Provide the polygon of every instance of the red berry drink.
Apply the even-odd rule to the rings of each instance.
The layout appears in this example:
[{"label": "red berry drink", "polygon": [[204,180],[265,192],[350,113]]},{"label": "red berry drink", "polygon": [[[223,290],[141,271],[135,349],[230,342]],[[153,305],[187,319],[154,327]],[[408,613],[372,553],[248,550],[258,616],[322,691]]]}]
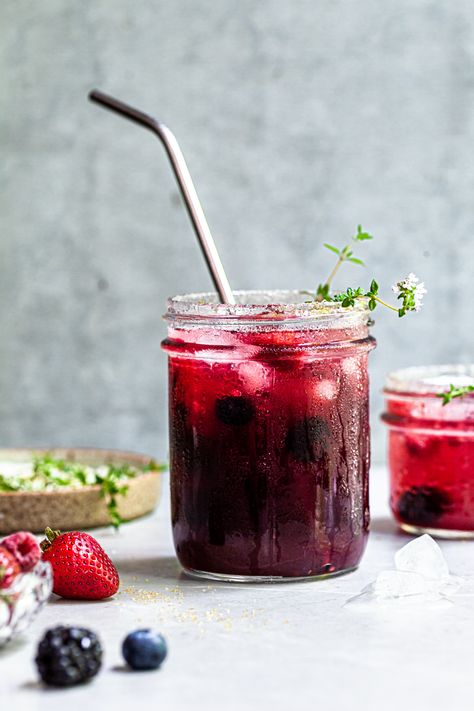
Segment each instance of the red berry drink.
[{"label": "red berry drink", "polygon": [[368,494],[369,440],[367,359],[374,342],[368,332],[368,313],[364,306],[344,310],[339,304],[308,304],[299,292],[237,293],[235,306],[217,304],[209,294],[178,297],[169,301],[167,316],[169,332],[163,346],[169,355],[169,403],[172,522],[176,552],[185,571],[209,578],[258,581],[318,577],[355,569],[365,548],[369,519]]},{"label": "red berry drink", "polygon": [[439,393],[447,390],[451,383],[457,386],[474,384],[474,366],[432,366],[406,369],[390,374],[385,390],[386,410],[382,418],[389,425],[389,464],[391,483],[391,509],[401,528],[411,533],[428,533],[442,537],[474,537],[474,398],[473,394],[456,398],[444,406]]}]

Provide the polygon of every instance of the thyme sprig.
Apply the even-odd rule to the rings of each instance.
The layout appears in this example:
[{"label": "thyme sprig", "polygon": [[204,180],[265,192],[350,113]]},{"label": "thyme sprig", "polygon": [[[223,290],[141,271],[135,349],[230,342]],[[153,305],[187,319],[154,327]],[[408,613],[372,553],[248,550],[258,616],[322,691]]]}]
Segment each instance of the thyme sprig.
[{"label": "thyme sprig", "polygon": [[443,399],[442,405],[445,406],[455,398],[459,398],[465,396],[466,394],[474,392],[474,385],[461,386],[457,386],[450,384],[448,391],[444,391],[436,394],[436,396]]},{"label": "thyme sprig", "polygon": [[[350,244],[341,249],[329,244],[325,243],[325,247],[338,256],[337,261],[325,282],[319,284],[314,295],[310,294],[316,302],[326,301],[331,302],[339,302],[345,308],[354,307],[357,300],[367,299],[368,308],[372,311],[380,304],[397,313],[400,318],[410,311],[419,311],[422,305],[423,298],[427,291],[423,283],[412,273],[392,286],[392,290],[397,296],[397,300],[401,302],[398,306],[389,303],[380,297],[378,283],[373,278],[369,287],[366,291],[360,287],[355,288],[349,287],[346,291],[334,294],[331,293],[331,284],[341,265],[347,261],[360,265],[365,266],[363,261],[354,255]],[[362,229],[361,225],[358,225],[356,234],[352,238],[352,242],[360,242],[373,239],[372,235]]]},{"label": "thyme sprig", "polygon": [[[316,301],[328,300],[331,283],[343,263],[347,261],[362,266],[366,266],[360,258],[354,257],[351,243],[340,249],[332,245],[324,242],[324,247],[338,256],[337,261],[325,282],[318,285],[316,295]],[[356,233],[350,240],[355,243],[373,239],[373,236],[363,230],[361,225],[358,225]]]}]

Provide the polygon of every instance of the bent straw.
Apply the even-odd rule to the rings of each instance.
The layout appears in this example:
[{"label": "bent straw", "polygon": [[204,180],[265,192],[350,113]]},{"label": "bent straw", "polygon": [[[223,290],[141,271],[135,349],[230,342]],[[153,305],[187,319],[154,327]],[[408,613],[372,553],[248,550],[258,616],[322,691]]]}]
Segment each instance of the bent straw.
[{"label": "bent straw", "polygon": [[169,159],[206,262],[215,287],[222,303],[235,304],[235,300],[223,266],[183,155],[175,136],[168,127],[152,117],[98,90],[94,90],[89,93],[90,100],[150,130],[157,135],[164,146]]}]

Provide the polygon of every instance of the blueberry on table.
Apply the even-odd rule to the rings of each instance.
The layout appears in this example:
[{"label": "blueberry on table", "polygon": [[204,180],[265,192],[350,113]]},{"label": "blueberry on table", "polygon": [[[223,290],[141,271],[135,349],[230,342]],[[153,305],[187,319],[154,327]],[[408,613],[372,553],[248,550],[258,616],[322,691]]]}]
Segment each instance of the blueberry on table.
[{"label": "blueberry on table", "polygon": [[243,396],[224,396],[216,400],[215,407],[215,412],[218,419],[226,425],[235,425],[240,426],[248,424],[254,418],[254,409],[252,404],[249,399]]},{"label": "blueberry on table", "polygon": [[400,496],[396,505],[396,510],[399,516],[404,522],[414,525],[428,526],[434,523],[445,511],[449,507],[450,501],[448,496],[443,492],[433,487],[412,487]]},{"label": "blueberry on table", "polygon": [[102,659],[102,647],[96,634],[88,629],[76,627],[57,626],[48,630],[38,645],[37,653],[35,661],[42,681],[49,686],[62,687],[72,686],[86,682],[96,675],[101,667]]},{"label": "blueberry on table", "polygon": [[303,419],[292,424],[288,430],[286,441],[287,448],[296,460],[303,463],[315,463],[320,461],[324,457],[327,452],[329,439],[331,434],[330,428],[325,420],[316,416]]},{"label": "blueberry on table", "polygon": [[129,633],[122,643],[122,654],[127,664],[134,670],[150,670],[159,668],[167,655],[167,645],[164,637],[160,634],[150,629],[141,629]]}]

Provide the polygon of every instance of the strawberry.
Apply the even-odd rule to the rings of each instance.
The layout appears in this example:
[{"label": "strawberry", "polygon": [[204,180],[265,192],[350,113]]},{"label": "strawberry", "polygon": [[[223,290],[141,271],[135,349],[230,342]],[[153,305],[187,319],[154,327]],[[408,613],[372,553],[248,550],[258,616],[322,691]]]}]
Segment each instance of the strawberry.
[{"label": "strawberry", "polygon": [[8,550],[15,557],[21,568],[22,572],[27,572],[31,570],[41,558],[41,549],[33,534],[25,531],[20,531],[6,537],[0,544],[0,545]]},{"label": "strawberry", "polygon": [[4,589],[10,587],[10,586],[21,571],[20,567],[14,556],[4,547],[0,545],[0,589]]},{"label": "strawberry", "polygon": [[46,538],[41,544],[43,559],[51,564],[53,572],[53,592],[62,597],[70,598],[98,600],[112,596],[117,592],[119,585],[119,578],[118,573],[111,560],[97,541],[87,533],[75,531],[62,534],[58,531],[53,531],[47,527],[45,531]]}]

